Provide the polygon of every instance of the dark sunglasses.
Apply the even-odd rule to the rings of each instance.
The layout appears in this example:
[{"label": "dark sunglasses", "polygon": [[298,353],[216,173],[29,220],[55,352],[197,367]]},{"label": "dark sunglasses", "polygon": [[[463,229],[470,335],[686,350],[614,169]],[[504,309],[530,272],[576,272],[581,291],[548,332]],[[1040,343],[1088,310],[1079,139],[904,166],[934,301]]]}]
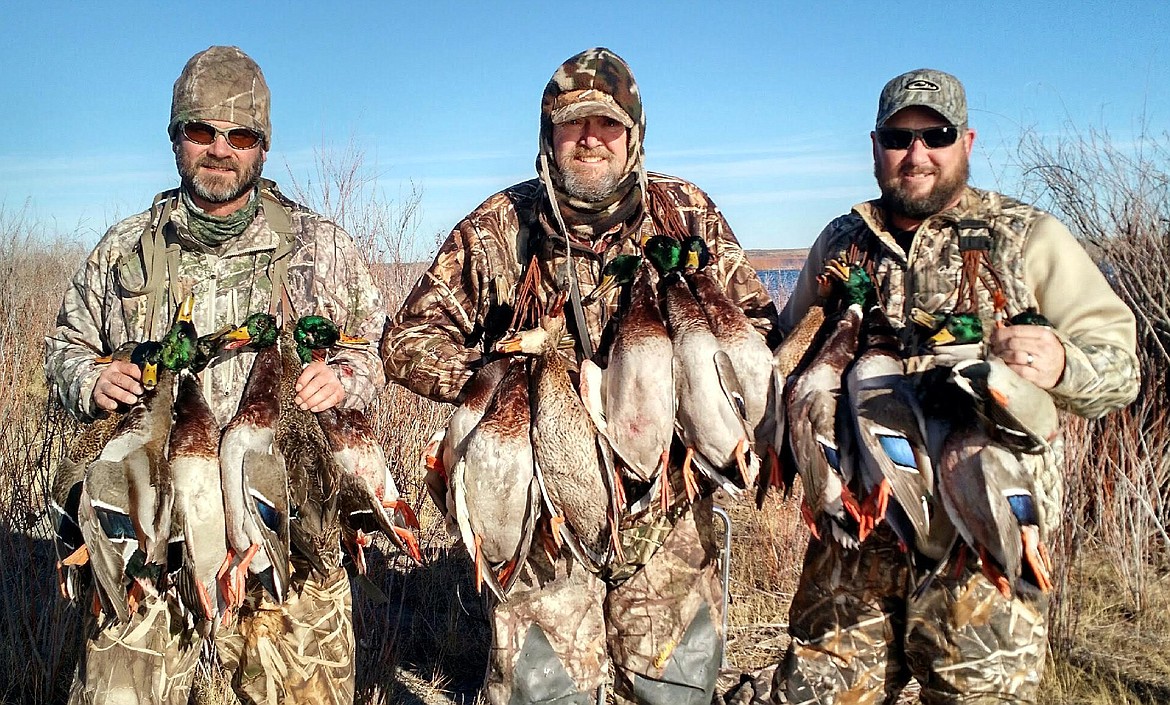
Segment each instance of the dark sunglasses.
[{"label": "dark sunglasses", "polygon": [[254,148],[261,142],[262,138],[260,134],[247,128],[240,127],[224,130],[203,122],[188,122],[183,125],[181,130],[184,137],[193,143],[206,146],[213,144],[218,136],[223,135],[230,147],[239,150],[246,150]]},{"label": "dark sunglasses", "polygon": [[892,150],[908,150],[916,139],[921,139],[924,145],[929,149],[933,149],[951,146],[957,141],[959,134],[959,128],[951,125],[921,129],[882,127],[875,130],[878,143],[884,148]]}]

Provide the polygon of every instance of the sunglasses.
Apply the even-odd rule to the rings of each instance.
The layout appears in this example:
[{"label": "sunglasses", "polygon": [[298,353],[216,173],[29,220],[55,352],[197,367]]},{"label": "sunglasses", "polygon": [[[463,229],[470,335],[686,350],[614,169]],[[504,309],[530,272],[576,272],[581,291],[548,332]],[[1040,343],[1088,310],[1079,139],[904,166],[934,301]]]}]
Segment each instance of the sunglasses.
[{"label": "sunglasses", "polygon": [[203,122],[186,122],[181,129],[183,136],[192,143],[206,146],[213,144],[218,136],[224,136],[229,146],[237,150],[246,150],[254,148],[261,142],[262,138],[260,134],[247,128],[239,127],[224,130]]},{"label": "sunglasses", "polygon": [[921,139],[926,148],[933,149],[952,146],[957,140],[959,135],[959,128],[949,125],[922,129],[886,127],[877,128],[875,132],[878,143],[885,149],[894,150],[908,150],[916,139]]}]

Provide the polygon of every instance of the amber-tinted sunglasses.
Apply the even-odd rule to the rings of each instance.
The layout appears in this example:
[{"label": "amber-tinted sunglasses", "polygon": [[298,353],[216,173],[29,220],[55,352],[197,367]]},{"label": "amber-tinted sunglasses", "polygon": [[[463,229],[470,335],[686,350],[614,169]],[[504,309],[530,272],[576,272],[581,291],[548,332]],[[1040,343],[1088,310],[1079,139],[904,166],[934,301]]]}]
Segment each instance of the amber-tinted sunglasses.
[{"label": "amber-tinted sunglasses", "polygon": [[204,122],[195,121],[186,123],[182,126],[181,131],[184,137],[193,143],[206,146],[213,144],[218,136],[223,135],[230,147],[239,150],[246,150],[254,148],[261,142],[262,138],[260,134],[247,128],[239,127],[224,130]]}]

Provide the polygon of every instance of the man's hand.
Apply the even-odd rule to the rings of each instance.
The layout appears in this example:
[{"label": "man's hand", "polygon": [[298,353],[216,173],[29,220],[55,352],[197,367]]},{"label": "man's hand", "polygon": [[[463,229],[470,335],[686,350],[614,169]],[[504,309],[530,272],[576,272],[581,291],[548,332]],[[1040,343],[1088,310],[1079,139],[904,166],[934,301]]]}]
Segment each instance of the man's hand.
[{"label": "man's hand", "polygon": [[1018,374],[1043,389],[1051,389],[1058,383],[1063,373],[1065,364],[1065,351],[1060,341],[1048,327],[1034,325],[1014,325],[995,329],[990,338],[991,352],[999,357]]},{"label": "man's hand", "polygon": [[92,398],[95,405],[100,409],[110,412],[117,411],[120,405],[130,406],[136,403],[145,390],[141,383],[142,372],[138,365],[124,361],[115,361],[104,366],[93,389]]},{"label": "man's hand", "polygon": [[345,398],[345,392],[337,375],[331,367],[322,361],[313,361],[304,368],[298,378],[295,387],[296,393],[295,400],[299,408],[315,412],[320,412],[338,405]]}]

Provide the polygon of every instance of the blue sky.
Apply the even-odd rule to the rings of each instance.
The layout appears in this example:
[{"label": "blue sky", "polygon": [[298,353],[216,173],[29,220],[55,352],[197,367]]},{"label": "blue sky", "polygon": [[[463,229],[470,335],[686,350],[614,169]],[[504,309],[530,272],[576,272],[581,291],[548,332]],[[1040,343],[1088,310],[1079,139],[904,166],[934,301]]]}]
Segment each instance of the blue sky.
[{"label": "blue sky", "polygon": [[1170,126],[1170,2],[1031,3],[836,2],[814,7],[783,2],[526,2],[203,3],[114,2],[7,2],[0,10],[0,78],[5,106],[0,141],[0,208],[92,242],[117,219],[146,208],[151,195],[178,182],[165,132],[173,82],[188,57],[212,44],[237,44],[259,62],[272,90],[274,139],[265,174],[283,183],[310,178],[316,152],[357,148],[382,198],[399,199],[413,188],[421,189],[420,252],[433,250],[434,238],[493,192],[533,175],[540,91],[560,61],[589,46],[608,46],[630,62],[640,86],[648,119],[647,166],[693,180],[711,194],[746,247],[805,247],[828,220],[874,194],[869,140],[878,94],[886,79],[923,65],[950,71],[965,81],[976,138],[972,183],[1014,192],[1013,152],[1023,130],[1056,135],[1069,128],[1105,128],[1119,141],[1130,140],[1142,129],[1162,136]]}]

